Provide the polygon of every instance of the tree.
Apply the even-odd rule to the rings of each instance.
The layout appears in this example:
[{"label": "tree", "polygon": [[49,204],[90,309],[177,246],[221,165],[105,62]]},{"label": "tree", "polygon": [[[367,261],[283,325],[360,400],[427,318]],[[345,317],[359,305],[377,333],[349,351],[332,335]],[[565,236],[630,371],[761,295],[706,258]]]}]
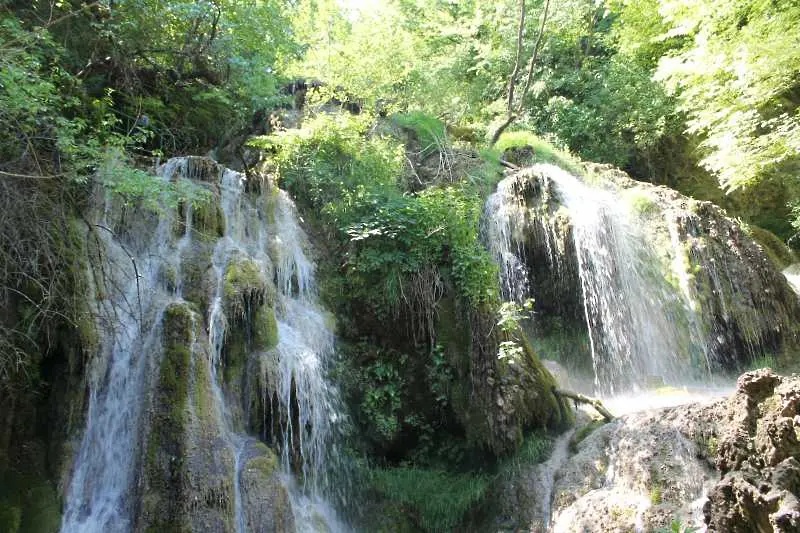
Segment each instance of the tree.
[{"label": "tree", "polygon": [[515,91],[520,69],[523,51],[526,11],[526,0],[520,0],[516,46],[516,57],[513,69],[508,81],[507,96],[507,113],[505,121],[495,130],[491,137],[490,145],[494,145],[505,130],[511,125],[521,112],[528,92],[530,88],[545,29],[550,4],[550,0],[545,0],[540,25],[533,50],[528,63],[524,86],[521,94],[515,101]]},{"label": "tree", "polygon": [[681,107],[689,116],[688,133],[701,136],[704,157],[700,163],[716,175],[722,187],[730,191],[768,178],[794,180],[800,166],[800,5],[796,2],[772,2],[761,0],[735,1],[703,1],[662,0],[660,10],[668,29],[665,37],[679,36],[685,44],[676,51],[661,57],[657,76],[681,99]]}]

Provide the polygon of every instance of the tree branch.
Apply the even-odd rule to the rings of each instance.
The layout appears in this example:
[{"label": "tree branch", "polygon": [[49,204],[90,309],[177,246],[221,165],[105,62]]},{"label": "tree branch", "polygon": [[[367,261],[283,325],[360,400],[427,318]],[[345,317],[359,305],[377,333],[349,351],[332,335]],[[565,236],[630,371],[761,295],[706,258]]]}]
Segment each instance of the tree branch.
[{"label": "tree branch", "polygon": [[613,421],[615,417],[603,406],[602,402],[598,399],[588,397],[581,394],[556,388],[551,389],[555,395],[570,399],[576,402],[589,404],[590,405],[609,422]]},{"label": "tree branch", "polygon": [[534,71],[539,55],[550,7],[550,0],[545,0],[544,8],[536,41],[528,64],[526,80],[522,93],[517,100],[515,106],[515,99],[514,95],[521,62],[526,11],[526,0],[520,0],[520,7],[519,24],[517,34],[516,56],[514,68],[509,78],[507,100],[507,119],[494,131],[489,144],[493,146],[498,141],[500,136],[518,117],[521,112],[533,78]]}]

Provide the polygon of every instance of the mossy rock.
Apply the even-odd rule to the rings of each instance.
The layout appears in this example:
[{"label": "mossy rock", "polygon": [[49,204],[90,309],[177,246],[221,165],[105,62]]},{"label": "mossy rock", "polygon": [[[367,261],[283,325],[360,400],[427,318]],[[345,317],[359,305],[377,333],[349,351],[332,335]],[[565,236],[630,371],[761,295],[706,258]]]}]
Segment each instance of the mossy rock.
[{"label": "mossy rock", "polygon": [[0,473],[0,477],[3,481],[0,487],[0,531],[15,533],[50,533],[58,530],[61,522],[61,506],[53,483],[47,479],[43,471],[46,450],[41,442],[29,441],[24,445],[30,448],[24,452],[35,456],[22,459],[22,463],[15,466],[16,471],[9,470]]},{"label": "mossy rock", "polygon": [[251,312],[256,310],[262,305],[266,304],[270,306],[274,305],[275,297],[275,289],[273,283],[266,278],[260,264],[249,258],[235,257],[229,263],[225,273],[223,292],[223,302],[229,318],[235,322],[240,322],[247,318]]},{"label": "mossy rock", "polygon": [[[185,248],[181,261],[180,273],[183,295],[184,299],[197,305],[200,310],[208,308],[213,290],[214,279],[212,268],[212,256],[213,250],[211,246],[207,244],[198,243],[186,249]],[[175,271],[173,285],[177,282],[178,272]]]},{"label": "mossy rock", "polygon": [[12,505],[5,502],[0,502],[0,531],[11,533],[19,533],[22,521],[22,508],[18,506]]},{"label": "mossy rock", "polygon": [[176,238],[180,238],[187,234],[187,209],[189,210],[190,224],[193,239],[203,242],[213,242],[224,235],[226,226],[224,213],[221,207],[219,194],[215,191],[208,200],[189,206],[184,203],[179,204],[173,224],[173,233]]},{"label": "mossy rock", "polygon": [[570,451],[573,453],[577,452],[578,445],[582,442],[594,431],[605,424],[607,422],[602,419],[596,419],[578,428],[573,435],[569,444]]},{"label": "mossy rock", "polygon": [[188,419],[189,384],[191,377],[191,348],[196,318],[189,304],[176,302],[165,309],[163,324],[163,338],[164,350],[150,423],[144,479],[142,506],[142,515],[148,531],[181,532],[186,530],[182,504],[185,500],[186,475],[184,461],[186,454],[185,436]]},{"label": "mossy rock", "polygon": [[[246,527],[248,531],[259,531],[277,533],[293,533],[295,529],[293,512],[286,489],[281,480],[278,456],[274,451],[261,442],[250,441],[243,453],[246,458],[241,474],[242,493],[245,512]],[[315,528],[314,531],[328,531],[324,528]]]},{"label": "mossy rock", "polygon": [[773,233],[767,230],[754,225],[750,225],[745,228],[746,232],[764,251],[777,268],[782,270],[796,261],[795,255],[791,249]]},{"label": "mossy rock", "polygon": [[491,423],[490,446],[497,453],[503,455],[517,452],[522,444],[524,431],[542,429],[561,430],[574,425],[574,414],[568,402],[556,396],[553,392],[557,385],[554,378],[538,358],[524,334],[519,330],[518,335],[516,356],[500,360],[497,371],[498,387],[496,397],[496,405]]},{"label": "mossy rock", "polygon": [[278,342],[278,326],[275,311],[272,307],[265,304],[260,307],[255,316],[253,322],[253,341],[254,347],[263,350],[268,350],[277,346]]},{"label": "mossy rock", "polygon": [[244,328],[238,327],[228,331],[225,339],[225,343],[223,352],[224,356],[224,367],[223,372],[225,383],[236,390],[241,383],[247,359],[250,343],[246,337],[246,332]]},{"label": "mossy rock", "polygon": [[260,442],[256,445],[257,450],[262,454],[251,458],[247,462],[246,468],[251,469],[256,469],[264,478],[268,478],[274,474],[278,468],[279,464],[278,458],[275,453],[264,444]]}]

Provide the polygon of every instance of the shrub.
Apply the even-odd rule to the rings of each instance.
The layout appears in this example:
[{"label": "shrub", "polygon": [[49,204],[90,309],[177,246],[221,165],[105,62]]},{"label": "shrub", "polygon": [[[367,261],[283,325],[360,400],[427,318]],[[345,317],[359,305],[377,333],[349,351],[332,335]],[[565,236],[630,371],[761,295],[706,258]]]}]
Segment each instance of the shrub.
[{"label": "shrub", "polygon": [[446,143],[446,128],[443,122],[437,118],[420,111],[414,111],[406,113],[400,113],[393,116],[393,121],[400,127],[413,131],[419,142],[423,157],[440,150]]}]

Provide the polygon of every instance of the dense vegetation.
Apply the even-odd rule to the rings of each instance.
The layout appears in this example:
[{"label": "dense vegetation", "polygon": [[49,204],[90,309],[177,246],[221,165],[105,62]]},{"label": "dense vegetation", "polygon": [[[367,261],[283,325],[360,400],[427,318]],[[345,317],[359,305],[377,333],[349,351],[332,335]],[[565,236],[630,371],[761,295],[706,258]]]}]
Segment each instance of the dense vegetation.
[{"label": "dense vegetation", "polygon": [[[470,505],[483,497],[491,473],[478,466],[524,449],[528,430],[567,422],[551,401],[536,411],[519,407],[504,427],[490,423],[496,390],[477,393],[484,403],[472,404],[465,388],[477,386],[475,360],[487,363],[478,370],[502,373],[519,358],[535,358],[517,324],[526,310],[501,305],[496,268],[478,237],[483,201],[498,179],[501,159],[513,159],[515,149],[571,169],[579,158],[618,165],[638,179],[672,186],[694,197],[713,200],[748,223],[761,242],[800,244],[800,3],[759,0],[605,0],[505,0],[501,1],[389,0],[363,8],[336,0],[187,0],[7,1],[0,4],[0,410],[33,409],[62,368],[78,373],[93,344],[88,308],[80,303],[86,265],[85,235],[99,229],[85,220],[92,194],[107,193],[150,209],[206,200],[204,191],[187,182],[167,183],[151,177],[153,164],[173,155],[207,153],[224,163],[248,168],[253,146],[267,154],[269,169],[293,196],[326,249],[320,265],[324,301],[340,320],[340,363],[336,370],[361,438],[356,453],[370,461],[369,485],[430,530],[452,529]],[[448,486],[455,503],[421,500],[410,486]],[[11,415],[0,423],[0,474],[17,428]],[[786,255],[779,243],[769,248]]]}]

